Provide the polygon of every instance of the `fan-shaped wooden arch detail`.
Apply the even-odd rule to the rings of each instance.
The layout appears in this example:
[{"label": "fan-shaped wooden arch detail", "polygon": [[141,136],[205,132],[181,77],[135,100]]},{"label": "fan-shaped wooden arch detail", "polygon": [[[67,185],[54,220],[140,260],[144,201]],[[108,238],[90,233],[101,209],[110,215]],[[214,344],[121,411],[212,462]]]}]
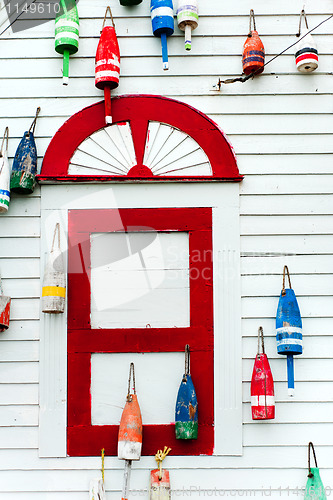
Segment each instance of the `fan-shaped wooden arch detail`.
[{"label": "fan-shaped wooden arch detail", "polygon": [[68,119],[56,133],[51,141],[44,158],[41,173],[38,177],[39,182],[62,182],[133,181],[137,180],[154,181],[210,181],[214,180],[239,182],[243,178],[239,173],[235,156],[232,148],[225,135],[213,121],[195,108],[178,101],[160,96],[142,95],[119,96],[112,100],[113,124],[105,128],[103,101],[83,109]]}]

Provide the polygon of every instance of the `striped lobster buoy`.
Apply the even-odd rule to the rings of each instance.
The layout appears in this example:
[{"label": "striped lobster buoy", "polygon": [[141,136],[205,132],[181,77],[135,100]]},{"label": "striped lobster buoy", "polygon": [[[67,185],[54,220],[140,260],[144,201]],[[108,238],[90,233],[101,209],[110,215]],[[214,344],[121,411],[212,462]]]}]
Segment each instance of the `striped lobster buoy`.
[{"label": "striped lobster buoy", "polygon": [[[95,61],[95,85],[99,90],[104,90],[105,108],[105,120],[106,124],[112,124],[111,103],[111,89],[115,89],[119,86],[120,66],[120,52],[116,34],[114,21],[110,7],[108,5],[106,11],[102,28],[101,35],[97,49]],[[107,14],[109,12],[112,22],[112,26],[105,26]]]},{"label": "striped lobster buoy", "polygon": [[90,500],[106,500],[106,497],[104,483],[104,456],[105,458],[104,447],[101,451],[102,467],[101,471],[102,473],[102,478],[100,479],[92,479],[90,482]]},{"label": "striped lobster buoy", "polygon": [[[308,478],[307,482],[304,496],[305,500],[327,500],[326,491],[322,482],[320,475],[313,443],[309,441],[308,450]],[[312,449],[315,465],[315,467],[311,467],[311,449]],[[328,493],[331,494],[331,488],[328,488]]]},{"label": "striped lobster buoy", "polygon": [[178,0],[178,4],[177,15],[178,26],[180,30],[185,31],[185,50],[191,50],[192,41],[191,40],[192,30],[196,29],[198,26],[199,13],[198,10],[198,0]]},{"label": "striped lobster buoy", "polygon": [[150,476],[150,481],[149,500],[171,500],[170,478],[169,470],[162,469],[162,461],[164,460],[171,450],[172,449],[165,446],[162,453],[162,450],[158,450],[155,456],[158,468],[151,471]]},{"label": "striped lobster buoy", "polygon": [[[135,380],[134,363],[130,363],[130,368],[128,384],[128,390],[125,407],[122,413],[119,429],[118,438],[118,459],[125,460],[125,465],[122,500],[127,500],[129,491],[130,476],[132,460],[140,460],[141,456],[142,442],[142,418],[135,387]],[[133,377],[133,395],[131,392],[131,381]]]},{"label": "striped lobster buoy", "polygon": [[176,439],[182,439],[186,440],[191,439],[197,439],[198,435],[198,405],[197,398],[193,382],[190,373],[190,349],[188,343],[185,347],[185,371],[179,389],[176,403],[175,418],[175,429]]},{"label": "striped lobster buoy", "polygon": [[38,106],[35,117],[29,130],[25,132],[23,137],[20,142],[15,155],[12,168],[11,181],[10,185],[11,191],[21,194],[29,194],[33,193],[36,182],[35,178],[37,173],[37,150],[34,135],[36,123],[40,110]]},{"label": "striped lobster buoy", "polygon": [[[243,71],[246,75],[255,74],[259,74],[264,70],[265,58],[265,51],[264,46],[256,30],[255,18],[253,8],[250,11],[250,22],[248,38],[246,40],[243,47],[243,54],[242,58],[243,64]],[[252,21],[253,23],[253,30],[252,27]]]},{"label": "striped lobster buoy", "polygon": [[[302,73],[309,73],[314,71],[318,66],[318,52],[316,44],[312,36],[309,32],[308,22],[306,16],[304,9],[301,12],[299,26],[299,31],[296,36],[301,38],[296,45],[296,50],[295,54],[296,64],[297,69]],[[302,21],[302,17],[304,17],[305,27],[306,25],[306,30],[301,30]]]},{"label": "striped lobster buoy", "polygon": [[174,24],[173,5],[172,0],[151,0],[151,13],[152,27],[154,36],[161,38],[162,52],[163,66],[163,70],[168,70],[169,68],[168,56],[167,37],[172,35],[174,31]]},{"label": "striped lobster buoy", "polygon": [[[252,375],[251,386],[251,398],[252,420],[267,420],[276,418],[275,416],[274,382],[268,359],[265,353],[264,343],[263,328],[259,326],[258,333],[258,350],[255,361]],[[260,344],[262,352],[260,354]]]},{"label": "striped lobster buoy", "polygon": [[[294,365],[293,356],[296,355],[302,354],[302,320],[297,300],[294,291],[291,286],[291,282],[288,267],[284,265],[283,276],[283,285],[278,304],[276,319],[276,330],[277,350],[278,354],[287,356],[288,391],[289,396],[294,396]],[[285,289],[285,274],[288,273],[289,289]]]},{"label": "striped lobster buoy", "polygon": [[[60,244],[60,225],[58,222],[55,227],[51,251],[45,267],[42,291],[42,311],[45,313],[55,313],[53,314],[63,313],[65,309],[66,286],[65,271],[64,264]],[[58,244],[56,249],[55,245],[56,235],[58,235],[57,242]]]},{"label": "striped lobster buoy", "polygon": [[3,290],[1,276],[0,278],[0,332],[3,332],[8,329],[9,325],[10,317],[10,310],[11,298],[7,296],[4,295]]},{"label": "striped lobster buoy", "polygon": [[63,55],[63,85],[68,85],[69,79],[69,57],[77,52],[79,47],[79,18],[75,0],[60,0],[60,10],[55,20],[55,48],[56,52]]},{"label": "striped lobster buoy", "polygon": [[8,159],[8,147],[9,129],[10,128],[6,127],[2,141],[0,152],[0,214],[8,211],[10,199],[10,169]]}]

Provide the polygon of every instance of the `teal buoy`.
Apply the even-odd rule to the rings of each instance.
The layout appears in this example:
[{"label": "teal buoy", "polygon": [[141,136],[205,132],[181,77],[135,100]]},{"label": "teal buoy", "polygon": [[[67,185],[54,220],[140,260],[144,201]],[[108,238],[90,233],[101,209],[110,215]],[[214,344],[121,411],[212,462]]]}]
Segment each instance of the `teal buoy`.
[{"label": "teal buoy", "polygon": [[[309,441],[308,450],[308,469],[309,473],[305,491],[304,500],[327,500],[326,493],[325,489],[320,476],[319,469],[317,463],[316,456],[313,443]],[[313,453],[315,463],[315,467],[311,467],[310,462],[310,456],[311,448]],[[330,492],[332,488],[328,488],[328,492]]]},{"label": "teal buoy", "polygon": [[198,402],[193,382],[190,373],[190,352],[189,345],[185,345],[185,372],[179,388],[176,405],[175,418],[175,427],[176,439],[190,440],[191,439],[197,439],[198,435]]}]

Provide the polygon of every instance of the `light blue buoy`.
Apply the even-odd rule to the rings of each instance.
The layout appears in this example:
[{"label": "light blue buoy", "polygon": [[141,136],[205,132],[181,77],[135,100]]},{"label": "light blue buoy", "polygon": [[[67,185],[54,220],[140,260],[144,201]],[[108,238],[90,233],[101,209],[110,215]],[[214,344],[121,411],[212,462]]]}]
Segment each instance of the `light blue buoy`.
[{"label": "light blue buoy", "polygon": [[179,388],[176,405],[175,416],[175,427],[176,439],[183,439],[187,440],[192,439],[197,439],[198,435],[198,405],[196,393],[189,369],[190,365],[190,354],[189,345],[186,345],[185,350],[185,372]]},{"label": "light blue buoy", "polygon": [[168,58],[167,37],[172,35],[174,31],[174,22],[173,5],[172,0],[151,0],[151,14],[153,34],[161,38],[162,49],[163,69],[168,71],[169,67]]},{"label": "light blue buoy", "polygon": [[[302,321],[300,311],[294,291],[291,286],[291,282],[288,267],[284,265],[283,276],[283,287],[280,296],[277,310],[276,321],[276,330],[277,350],[278,354],[287,356],[288,391],[289,396],[294,396],[294,365],[293,356],[296,355],[302,354],[303,349],[302,344]],[[288,275],[289,285],[290,288],[285,289],[285,275],[286,271]]]}]

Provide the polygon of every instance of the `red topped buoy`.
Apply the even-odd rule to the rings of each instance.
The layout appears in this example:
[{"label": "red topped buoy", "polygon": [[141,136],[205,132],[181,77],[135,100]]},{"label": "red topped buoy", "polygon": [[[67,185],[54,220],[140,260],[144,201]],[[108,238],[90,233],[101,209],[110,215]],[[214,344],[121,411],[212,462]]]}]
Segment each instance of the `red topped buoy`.
[{"label": "red topped buoy", "polygon": [[[251,396],[252,418],[254,420],[266,420],[275,418],[274,384],[272,374],[267,356],[264,349],[264,340],[262,327],[259,327],[258,332],[258,349],[253,370],[251,385]],[[261,348],[262,352],[260,354],[260,338],[261,340]]]},{"label": "red topped buoy", "polygon": [[[105,106],[105,118],[106,124],[112,124],[111,105],[111,91],[119,86],[120,64],[120,53],[113,19],[110,7],[108,5],[105,15],[100,38],[96,53],[95,64],[95,85],[99,90],[104,90]],[[112,22],[112,26],[105,26],[106,17],[109,11]]]},{"label": "red topped buoy", "polygon": [[[256,29],[254,14],[253,8],[250,11],[250,25],[248,37],[244,43],[243,52],[243,71],[247,76],[253,73],[257,74],[261,73],[264,69],[265,57],[265,49]],[[253,30],[251,29],[253,21]]]}]

